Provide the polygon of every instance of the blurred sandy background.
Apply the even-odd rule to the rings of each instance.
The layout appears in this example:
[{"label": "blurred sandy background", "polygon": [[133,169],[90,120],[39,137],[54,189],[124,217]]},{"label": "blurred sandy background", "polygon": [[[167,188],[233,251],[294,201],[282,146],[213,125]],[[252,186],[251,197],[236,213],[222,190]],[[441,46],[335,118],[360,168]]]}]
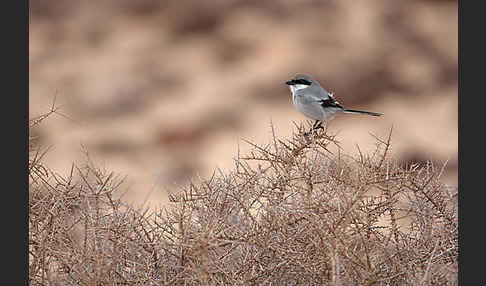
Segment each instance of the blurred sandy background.
[{"label": "blurred sandy background", "polygon": [[457,56],[458,52],[457,1],[374,1],[306,1],[302,0],[254,1],[231,0],[195,1],[102,0],[98,1],[47,1],[31,0],[30,34],[30,117],[48,111],[56,92],[61,111],[73,120],[55,116],[45,121],[35,133],[43,145],[53,147],[44,162],[59,174],[67,174],[73,161],[83,163],[83,144],[96,164],[126,176],[127,199],[141,200],[151,187],[156,186],[151,201],[165,201],[168,190],[178,188],[194,176],[210,176],[215,169],[232,170],[238,149],[243,153],[250,148],[241,138],[260,144],[268,143],[271,137],[270,122],[274,124],[277,136],[290,136],[295,122],[306,120],[292,105],[289,91],[284,82],[298,72],[311,73],[346,107],[386,113],[380,118],[355,115],[338,116],[331,123],[330,132],[338,132],[338,139],[348,154],[357,154],[356,144],[367,153],[375,149],[375,141],[369,132],[385,138],[393,124],[392,149],[394,155],[405,162],[432,160],[440,164],[449,159],[443,181],[457,186]]}]

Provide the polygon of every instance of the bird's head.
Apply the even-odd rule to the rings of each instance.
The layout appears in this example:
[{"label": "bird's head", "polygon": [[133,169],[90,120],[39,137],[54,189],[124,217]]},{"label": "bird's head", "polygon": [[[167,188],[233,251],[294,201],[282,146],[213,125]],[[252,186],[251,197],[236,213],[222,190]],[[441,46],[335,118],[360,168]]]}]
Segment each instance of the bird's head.
[{"label": "bird's head", "polygon": [[310,86],[315,83],[315,81],[310,75],[304,74],[296,74],[295,76],[285,82],[290,88],[292,92],[309,87]]}]

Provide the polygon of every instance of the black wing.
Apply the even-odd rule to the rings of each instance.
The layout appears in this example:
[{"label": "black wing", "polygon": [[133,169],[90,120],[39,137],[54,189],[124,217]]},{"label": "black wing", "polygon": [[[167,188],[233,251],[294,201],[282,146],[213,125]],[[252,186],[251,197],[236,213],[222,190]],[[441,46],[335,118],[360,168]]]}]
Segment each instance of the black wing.
[{"label": "black wing", "polygon": [[321,106],[325,108],[328,107],[334,107],[344,109],[339,103],[339,102],[334,99],[331,94],[331,96],[327,99],[323,100],[320,101]]}]

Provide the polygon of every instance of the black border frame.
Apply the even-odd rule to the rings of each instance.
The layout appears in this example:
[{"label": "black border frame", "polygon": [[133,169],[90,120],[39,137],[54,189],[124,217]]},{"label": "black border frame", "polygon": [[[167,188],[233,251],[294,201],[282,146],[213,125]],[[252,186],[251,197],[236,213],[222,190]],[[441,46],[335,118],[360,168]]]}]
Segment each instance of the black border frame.
[{"label": "black border frame", "polygon": [[1,2],[4,22],[2,47],[4,56],[3,65],[2,89],[4,102],[3,122],[4,128],[2,142],[6,146],[2,148],[7,160],[4,164],[5,170],[2,177],[7,182],[2,189],[4,201],[2,209],[2,214],[4,225],[1,229],[4,251],[2,256],[5,262],[2,273],[6,274],[1,280],[12,285],[29,285],[28,274],[28,209],[29,205],[28,168],[29,151],[28,147],[29,127],[29,11],[30,4],[27,0]]}]

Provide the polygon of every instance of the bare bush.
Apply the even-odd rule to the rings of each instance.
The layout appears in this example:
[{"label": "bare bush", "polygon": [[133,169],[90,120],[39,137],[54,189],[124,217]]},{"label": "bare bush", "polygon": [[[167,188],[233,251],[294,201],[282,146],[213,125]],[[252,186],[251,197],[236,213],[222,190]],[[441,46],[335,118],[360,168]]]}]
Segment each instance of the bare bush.
[{"label": "bare bush", "polygon": [[93,165],[90,161],[83,168],[73,165],[70,176],[63,178],[43,167],[41,171],[32,172],[40,165],[39,161],[31,162],[29,216],[30,285],[371,285],[457,285],[458,249],[457,191],[439,181],[442,169],[432,164],[402,166],[389,155],[391,134],[385,141],[377,137],[378,148],[374,154],[359,154],[357,158],[330,151],[330,146],[339,144],[326,130],[319,135],[303,136],[304,126],[299,125],[291,139],[281,140],[274,135],[272,144],[261,146],[252,143],[253,149],[248,155],[236,157],[234,171],[227,173],[215,172],[211,178],[198,180],[170,196],[171,203],[163,209],[151,210],[125,205],[119,197],[122,179]]}]

